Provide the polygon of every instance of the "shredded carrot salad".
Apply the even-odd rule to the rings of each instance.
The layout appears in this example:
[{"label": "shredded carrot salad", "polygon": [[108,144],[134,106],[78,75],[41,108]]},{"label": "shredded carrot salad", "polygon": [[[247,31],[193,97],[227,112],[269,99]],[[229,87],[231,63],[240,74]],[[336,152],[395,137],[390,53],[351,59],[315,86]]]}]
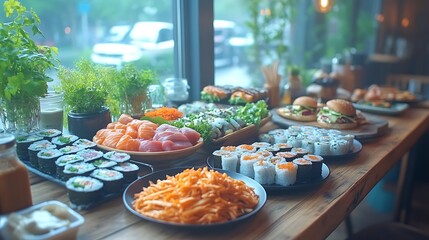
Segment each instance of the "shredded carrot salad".
[{"label": "shredded carrot salad", "polygon": [[166,120],[168,121],[175,120],[182,117],[183,115],[183,113],[178,110],[179,109],[166,107],[162,107],[145,113],[145,116],[152,117],[161,117]]},{"label": "shredded carrot salad", "polygon": [[252,211],[258,205],[259,197],[252,188],[246,185],[243,181],[234,179],[230,177],[226,174],[211,170],[206,167],[197,169],[187,169],[180,173],[174,176],[167,176],[167,180],[158,180],[156,184],[152,182],[139,193],[135,193],[133,204],[134,209],[143,215],[160,220],[186,224],[202,224],[219,223],[234,219],[244,214]]}]

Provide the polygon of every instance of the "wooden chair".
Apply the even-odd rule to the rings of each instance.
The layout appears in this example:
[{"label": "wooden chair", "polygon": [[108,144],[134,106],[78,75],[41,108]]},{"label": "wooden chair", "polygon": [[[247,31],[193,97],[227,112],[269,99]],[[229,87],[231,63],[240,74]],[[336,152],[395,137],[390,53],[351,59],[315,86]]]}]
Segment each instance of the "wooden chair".
[{"label": "wooden chair", "polygon": [[429,76],[421,75],[388,75],[386,85],[388,86],[395,87],[401,90],[407,90],[412,92],[416,94],[424,94],[424,90],[429,87]]}]

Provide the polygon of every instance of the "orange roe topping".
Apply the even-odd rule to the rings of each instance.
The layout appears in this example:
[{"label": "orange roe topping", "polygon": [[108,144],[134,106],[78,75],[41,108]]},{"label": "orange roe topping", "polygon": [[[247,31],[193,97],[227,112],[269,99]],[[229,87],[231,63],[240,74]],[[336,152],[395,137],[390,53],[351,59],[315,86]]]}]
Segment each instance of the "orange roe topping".
[{"label": "orange roe topping", "polygon": [[264,164],[264,161],[263,160],[259,160],[256,164],[256,165],[261,166],[265,165]]},{"label": "orange roe topping", "polygon": [[244,155],[243,155],[242,159],[245,160],[252,160],[256,159],[260,157],[260,155],[256,154],[246,154]]},{"label": "orange roe topping", "polygon": [[312,160],[319,160],[319,157],[315,155],[307,155],[308,158]]},{"label": "orange roe topping", "polygon": [[244,145],[240,145],[240,148],[248,150],[254,150],[255,148],[256,147],[248,144],[242,144]]},{"label": "orange roe topping", "polygon": [[168,121],[175,120],[182,117],[183,115],[183,113],[178,110],[179,109],[166,107],[162,107],[145,113],[145,116],[152,117],[160,117]]},{"label": "orange roe topping", "polygon": [[229,151],[235,151],[236,150],[236,146],[225,146],[221,148],[222,150]]},{"label": "orange roe topping", "polygon": [[281,163],[277,165],[279,169],[283,169],[291,171],[291,170],[295,169],[295,165],[291,162],[287,162],[285,163]]}]

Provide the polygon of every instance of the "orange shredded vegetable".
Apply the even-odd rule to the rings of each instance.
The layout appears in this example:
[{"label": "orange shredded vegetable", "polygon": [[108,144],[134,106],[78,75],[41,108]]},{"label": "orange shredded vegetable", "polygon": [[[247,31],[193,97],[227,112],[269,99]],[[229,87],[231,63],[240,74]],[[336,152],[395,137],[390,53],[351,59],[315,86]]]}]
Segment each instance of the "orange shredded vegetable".
[{"label": "orange shredded vegetable", "polygon": [[166,107],[162,107],[145,113],[145,116],[152,117],[161,117],[166,120],[168,121],[175,120],[182,117],[183,115],[183,113],[178,110],[179,109]]},{"label": "orange shredded vegetable", "polygon": [[164,180],[158,180],[156,184],[152,182],[139,193],[135,193],[133,204],[134,209],[141,214],[153,218],[164,221],[188,224],[205,224],[225,222],[236,218],[251,211],[258,205],[259,197],[252,188],[246,185],[243,181],[234,179],[223,173],[223,174],[214,170],[210,170],[206,167],[195,169],[187,169],[180,173],[174,176],[169,176]]}]

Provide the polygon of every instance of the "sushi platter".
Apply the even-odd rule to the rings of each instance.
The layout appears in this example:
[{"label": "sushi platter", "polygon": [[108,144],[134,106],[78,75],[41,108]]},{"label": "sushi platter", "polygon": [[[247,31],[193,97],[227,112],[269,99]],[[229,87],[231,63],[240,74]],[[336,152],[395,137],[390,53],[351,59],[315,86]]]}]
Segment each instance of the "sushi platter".
[{"label": "sushi platter", "polygon": [[[294,184],[292,185],[286,186],[274,183],[275,184],[261,184],[262,187],[268,192],[277,192],[282,191],[297,190],[311,188],[316,186],[322,183],[327,179],[330,174],[330,171],[328,166],[324,163],[322,165],[322,171],[320,177],[316,178],[314,178],[310,181],[299,183]],[[215,157],[211,156],[207,158],[207,165],[212,168],[221,169],[222,169],[222,166],[221,161],[217,160]],[[236,174],[241,175],[240,173],[236,173]]]},{"label": "sushi platter", "polygon": [[172,168],[158,171],[140,178],[129,185],[124,192],[123,197],[123,201],[125,206],[130,212],[139,217],[148,221],[164,225],[190,229],[196,229],[216,227],[221,227],[242,222],[252,217],[260,211],[267,201],[267,194],[264,188],[259,183],[252,179],[240,174],[220,169],[213,169],[217,172],[222,173],[226,173],[228,177],[230,177],[235,180],[239,180],[244,182],[244,184],[253,189],[258,198],[258,201],[255,207],[251,211],[230,220],[205,224],[191,223],[181,223],[162,220],[144,215],[137,211],[133,206],[136,194],[140,193],[144,187],[145,188],[151,185],[151,182],[154,183],[160,180],[166,179],[166,176],[173,176],[186,170],[186,168]]}]

